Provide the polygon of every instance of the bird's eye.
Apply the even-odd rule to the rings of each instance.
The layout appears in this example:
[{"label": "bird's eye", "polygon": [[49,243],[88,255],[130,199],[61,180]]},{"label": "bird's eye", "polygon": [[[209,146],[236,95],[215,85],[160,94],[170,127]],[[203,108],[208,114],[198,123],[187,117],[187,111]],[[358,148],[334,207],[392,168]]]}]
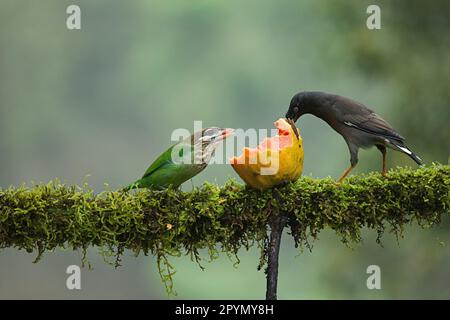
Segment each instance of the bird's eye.
[{"label": "bird's eye", "polygon": [[295,106],[293,109],[294,112],[297,113],[299,112],[299,107]]},{"label": "bird's eye", "polygon": [[213,128],[209,128],[205,130],[203,134],[203,141],[211,141],[215,139],[218,133],[218,130]]}]

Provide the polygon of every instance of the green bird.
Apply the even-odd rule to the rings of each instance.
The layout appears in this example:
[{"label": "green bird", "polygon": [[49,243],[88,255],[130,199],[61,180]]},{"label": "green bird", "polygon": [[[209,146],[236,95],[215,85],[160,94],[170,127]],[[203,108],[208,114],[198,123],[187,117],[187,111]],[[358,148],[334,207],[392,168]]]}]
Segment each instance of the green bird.
[{"label": "green bird", "polygon": [[233,134],[234,130],[230,128],[209,127],[195,133],[172,146],[158,157],[150,166],[141,178],[128,186],[122,189],[124,191],[140,188],[163,189],[172,186],[176,188],[205,169],[219,143],[229,136]]}]

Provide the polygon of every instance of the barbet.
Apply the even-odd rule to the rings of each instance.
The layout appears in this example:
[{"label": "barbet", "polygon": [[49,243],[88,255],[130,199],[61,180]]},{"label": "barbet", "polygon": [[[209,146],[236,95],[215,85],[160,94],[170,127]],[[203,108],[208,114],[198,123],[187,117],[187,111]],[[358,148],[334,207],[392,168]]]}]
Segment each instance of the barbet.
[{"label": "barbet", "polygon": [[183,183],[195,176],[205,169],[213,155],[218,144],[233,133],[233,129],[227,128],[209,127],[195,133],[172,146],[159,156],[149,167],[141,178],[128,186],[122,189],[124,191],[139,188],[164,189],[170,186],[177,188]]}]

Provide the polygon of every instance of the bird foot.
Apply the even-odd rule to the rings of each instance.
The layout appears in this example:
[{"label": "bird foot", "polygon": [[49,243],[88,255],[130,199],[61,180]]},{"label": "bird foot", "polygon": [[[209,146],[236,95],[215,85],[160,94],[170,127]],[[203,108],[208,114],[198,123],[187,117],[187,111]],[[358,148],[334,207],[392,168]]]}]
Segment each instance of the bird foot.
[{"label": "bird foot", "polygon": [[341,176],[337,181],[336,179],[335,184],[340,186],[341,185],[342,185],[347,175],[345,175]]},{"label": "bird foot", "polygon": [[347,176],[353,169],[356,165],[357,164],[352,164],[349,168],[348,167],[340,177],[337,182],[339,185],[342,184],[343,181]]}]

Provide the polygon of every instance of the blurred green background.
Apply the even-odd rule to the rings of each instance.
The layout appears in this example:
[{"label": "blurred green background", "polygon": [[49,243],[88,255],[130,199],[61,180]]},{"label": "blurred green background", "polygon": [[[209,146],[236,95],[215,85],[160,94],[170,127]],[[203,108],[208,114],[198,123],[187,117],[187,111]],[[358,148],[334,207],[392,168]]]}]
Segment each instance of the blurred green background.
[{"label": "blurred green background", "polygon": [[[44,0],[40,1],[0,0],[0,187],[48,181],[56,177],[69,184],[80,184],[86,181],[99,192],[107,182],[113,189],[125,185],[141,175],[151,161],[171,144],[170,135],[174,128],[192,129],[194,120],[202,120],[205,126],[222,126],[240,128],[272,128],[273,121],[285,114],[292,95],[301,90],[323,90],[352,97],[372,107],[407,138],[408,145],[429,164],[434,161],[447,163],[450,149],[450,36],[450,2],[443,0],[429,1],[360,1],[178,0],[80,1]],[[376,234],[366,231],[363,243],[347,249],[331,231],[323,233],[311,252],[299,253],[286,233],[283,239],[280,264],[279,295],[280,299],[335,298],[375,299],[382,298],[450,298],[450,223],[444,215],[444,224],[430,230],[423,230],[413,225],[405,231],[405,238],[398,240],[386,234],[383,248],[375,243]],[[68,291],[65,286],[67,265],[80,263],[80,253],[60,250],[45,254],[41,262],[31,264],[36,255],[5,248],[0,251],[0,298],[115,298],[162,299],[167,298],[153,257],[127,255],[119,269],[106,265],[95,248],[89,253],[94,270],[82,269],[82,291]],[[225,255],[202,270],[187,257],[173,258],[172,262],[178,271],[174,278],[178,298],[202,299],[221,298],[264,299],[265,274],[256,270],[259,252],[254,248],[240,253],[241,263],[236,269]],[[350,162],[347,148],[342,138],[316,118],[307,115],[298,122],[304,140],[305,156],[304,175],[337,177]],[[232,177],[238,179],[229,165],[213,165],[192,180],[196,186],[207,180],[220,184]],[[381,156],[376,149],[360,152],[360,163],[355,173],[380,170]],[[81,7],[82,30],[66,29],[66,7],[74,3]],[[366,268],[373,264],[380,265],[382,274],[382,290],[368,290]],[[381,6],[381,30],[368,30],[366,8],[370,3]],[[389,166],[416,166],[409,158],[399,153],[389,152]],[[184,190],[192,188],[192,183],[186,183]]]}]

